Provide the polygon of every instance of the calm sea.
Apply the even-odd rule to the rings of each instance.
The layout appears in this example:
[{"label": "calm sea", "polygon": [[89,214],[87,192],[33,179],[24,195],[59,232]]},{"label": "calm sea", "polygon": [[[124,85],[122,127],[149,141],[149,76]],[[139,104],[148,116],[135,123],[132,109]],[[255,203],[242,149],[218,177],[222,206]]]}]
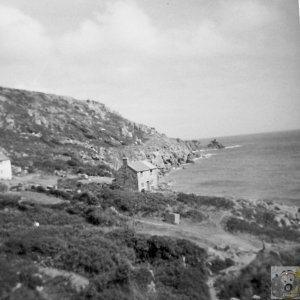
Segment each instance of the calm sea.
[{"label": "calm sea", "polygon": [[173,171],[167,175],[166,179],[171,185],[173,190],[204,195],[219,196],[223,196],[232,198],[255,199],[265,199],[294,204],[300,207],[300,130],[292,131],[218,138],[218,141],[225,145],[227,149],[219,150],[209,150],[202,153],[208,154],[208,158],[197,160],[195,164],[187,165],[185,169]]}]

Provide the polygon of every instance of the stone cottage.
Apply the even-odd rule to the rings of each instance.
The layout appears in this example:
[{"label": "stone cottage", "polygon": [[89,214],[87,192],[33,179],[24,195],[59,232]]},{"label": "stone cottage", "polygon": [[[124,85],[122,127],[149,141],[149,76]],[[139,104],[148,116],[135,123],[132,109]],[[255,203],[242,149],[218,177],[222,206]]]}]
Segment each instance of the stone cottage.
[{"label": "stone cottage", "polygon": [[11,162],[9,158],[4,155],[4,154],[0,152],[0,179],[12,180],[12,175]]},{"label": "stone cottage", "polygon": [[147,161],[140,161],[128,162],[128,160],[125,156],[123,159],[123,163],[122,167],[118,171],[116,178],[116,183],[123,186],[130,188],[134,190],[143,191],[149,191],[157,188],[159,181],[159,168]]}]

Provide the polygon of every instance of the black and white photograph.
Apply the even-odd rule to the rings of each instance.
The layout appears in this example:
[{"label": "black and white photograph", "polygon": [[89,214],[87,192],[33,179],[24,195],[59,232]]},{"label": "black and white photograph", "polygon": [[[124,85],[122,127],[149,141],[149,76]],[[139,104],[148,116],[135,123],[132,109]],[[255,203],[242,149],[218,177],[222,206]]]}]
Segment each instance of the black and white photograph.
[{"label": "black and white photograph", "polygon": [[300,299],[300,8],[297,0],[0,0],[0,300],[249,300]]}]

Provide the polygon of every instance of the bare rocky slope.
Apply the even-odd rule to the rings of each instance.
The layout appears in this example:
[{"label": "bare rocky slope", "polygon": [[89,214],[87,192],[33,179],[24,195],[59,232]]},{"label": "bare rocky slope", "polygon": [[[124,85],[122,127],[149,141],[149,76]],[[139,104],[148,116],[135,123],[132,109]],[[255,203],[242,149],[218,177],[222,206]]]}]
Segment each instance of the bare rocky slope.
[{"label": "bare rocky slope", "polygon": [[122,155],[126,155],[130,160],[147,159],[161,167],[168,168],[187,162],[193,158],[193,152],[201,146],[199,141],[183,141],[179,139],[172,139],[163,134],[159,133],[153,128],[127,120],[101,103],[91,100],[78,100],[68,97],[29,91],[6,88],[0,87],[0,144],[1,150],[12,158],[13,164],[27,169],[33,168],[48,171],[53,171],[53,169],[78,167],[84,164],[90,166],[105,165],[114,170],[120,167]]}]

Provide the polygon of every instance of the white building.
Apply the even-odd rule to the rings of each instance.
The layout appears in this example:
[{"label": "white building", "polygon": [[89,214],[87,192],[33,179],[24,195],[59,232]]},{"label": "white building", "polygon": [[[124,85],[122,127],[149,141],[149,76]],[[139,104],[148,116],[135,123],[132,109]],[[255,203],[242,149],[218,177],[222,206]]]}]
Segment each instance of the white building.
[{"label": "white building", "polygon": [[12,175],[11,162],[9,158],[7,157],[2,153],[0,153],[0,179],[12,180]]}]

